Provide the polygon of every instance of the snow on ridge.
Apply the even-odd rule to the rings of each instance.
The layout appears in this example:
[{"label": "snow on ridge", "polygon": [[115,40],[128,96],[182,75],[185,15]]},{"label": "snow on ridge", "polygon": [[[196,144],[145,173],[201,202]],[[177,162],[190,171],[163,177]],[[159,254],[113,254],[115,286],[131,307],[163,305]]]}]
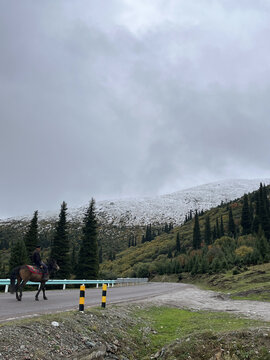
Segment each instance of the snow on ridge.
[{"label": "snow on ridge", "polygon": [[[266,185],[270,185],[270,178],[265,179],[240,179],[224,180],[197,186],[171,193],[154,197],[132,198],[98,201],[96,204],[97,217],[101,223],[119,225],[142,225],[158,223],[172,222],[175,224],[182,224],[186,214],[191,210],[206,210],[219,205],[222,201],[227,202],[238,198],[259,188],[261,182]],[[68,208],[68,219],[72,221],[78,220],[81,221],[87,206],[82,206],[76,209]],[[39,212],[39,220],[57,221],[59,214],[54,212]],[[6,223],[13,220],[22,221],[30,221],[31,216],[13,218],[0,221]]]},{"label": "snow on ridge", "polygon": [[261,182],[267,185],[270,184],[270,179],[254,179],[250,180],[240,179],[232,179],[201,185],[172,193],[151,198],[131,199],[127,199],[112,201],[102,201],[97,203],[97,214],[103,213],[103,217],[105,216],[107,221],[119,225],[121,221],[127,225],[143,225],[151,223],[162,223],[171,221],[175,224],[181,224],[184,220],[186,214],[191,210],[206,210],[219,205],[222,201],[227,202],[243,196],[245,192],[248,193],[258,189]]}]

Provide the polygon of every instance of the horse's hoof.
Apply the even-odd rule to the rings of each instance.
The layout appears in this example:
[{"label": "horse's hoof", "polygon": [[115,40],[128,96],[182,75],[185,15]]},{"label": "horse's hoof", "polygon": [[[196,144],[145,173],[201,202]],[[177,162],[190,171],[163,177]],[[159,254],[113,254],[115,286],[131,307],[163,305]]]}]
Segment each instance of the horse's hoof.
[{"label": "horse's hoof", "polygon": [[21,301],[21,298],[17,298],[18,301]]},{"label": "horse's hoof", "polygon": [[48,298],[46,297],[44,297],[44,300],[48,300]]},{"label": "horse's hoof", "polygon": [[37,298],[34,299],[37,301],[39,301],[39,299]]}]

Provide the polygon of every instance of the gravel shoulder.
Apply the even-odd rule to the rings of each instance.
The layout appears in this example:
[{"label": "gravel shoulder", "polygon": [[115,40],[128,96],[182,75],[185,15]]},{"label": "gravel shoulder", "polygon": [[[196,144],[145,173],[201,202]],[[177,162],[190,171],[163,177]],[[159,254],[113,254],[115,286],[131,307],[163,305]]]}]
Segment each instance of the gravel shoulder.
[{"label": "gravel shoulder", "polygon": [[180,289],[176,287],[171,293],[159,295],[144,301],[153,303],[156,305],[167,305],[185,309],[197,310],[220,311],[230,312],[254,319],[258,319],[266,321],[270,321],[270,302],[264,302],[244,300],[234,300],[230,299],[229,295],[208,290],[202,290],[193,285],[187,284],[180,284],[183,285]]}]

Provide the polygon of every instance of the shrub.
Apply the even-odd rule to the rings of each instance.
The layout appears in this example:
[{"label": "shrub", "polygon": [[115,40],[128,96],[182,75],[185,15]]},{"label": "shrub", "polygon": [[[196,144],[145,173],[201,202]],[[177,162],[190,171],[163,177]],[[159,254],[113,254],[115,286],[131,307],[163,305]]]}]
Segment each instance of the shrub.
[{"label": "shrub", "polygon": [[253,249],[252,247],[249,247],[245,245],[241,246],[235,250],[235,254],[239,257],[243,259],[244,258],[249,254],[252,254],[254,250]]}]

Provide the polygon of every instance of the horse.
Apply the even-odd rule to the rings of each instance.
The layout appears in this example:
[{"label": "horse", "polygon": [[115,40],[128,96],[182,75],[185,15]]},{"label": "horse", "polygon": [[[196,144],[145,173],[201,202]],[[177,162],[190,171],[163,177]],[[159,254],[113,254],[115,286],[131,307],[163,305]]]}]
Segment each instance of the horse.
[{"label": "horse", "polygon": [[[43,300],[47,300],[45,293],[45,284],[48,280],[51,274],[56,271],[60,269],[55,260],[50,259],[47,264],[48,272],[44,274],[41,269],[40,269],[35,266],[29,265],[25,265],[19,266],[13,269],[11,273],[10,280],[10,293],[12,294],[16,291],[16,299],[21,302],[22,298],[22,290],[28,281],[40,282],[40,286],[35,296],[35,300],[38,301],[38,297],[41,290],[43,291]],[[14,283],[17,278],[17,284]]]}]

